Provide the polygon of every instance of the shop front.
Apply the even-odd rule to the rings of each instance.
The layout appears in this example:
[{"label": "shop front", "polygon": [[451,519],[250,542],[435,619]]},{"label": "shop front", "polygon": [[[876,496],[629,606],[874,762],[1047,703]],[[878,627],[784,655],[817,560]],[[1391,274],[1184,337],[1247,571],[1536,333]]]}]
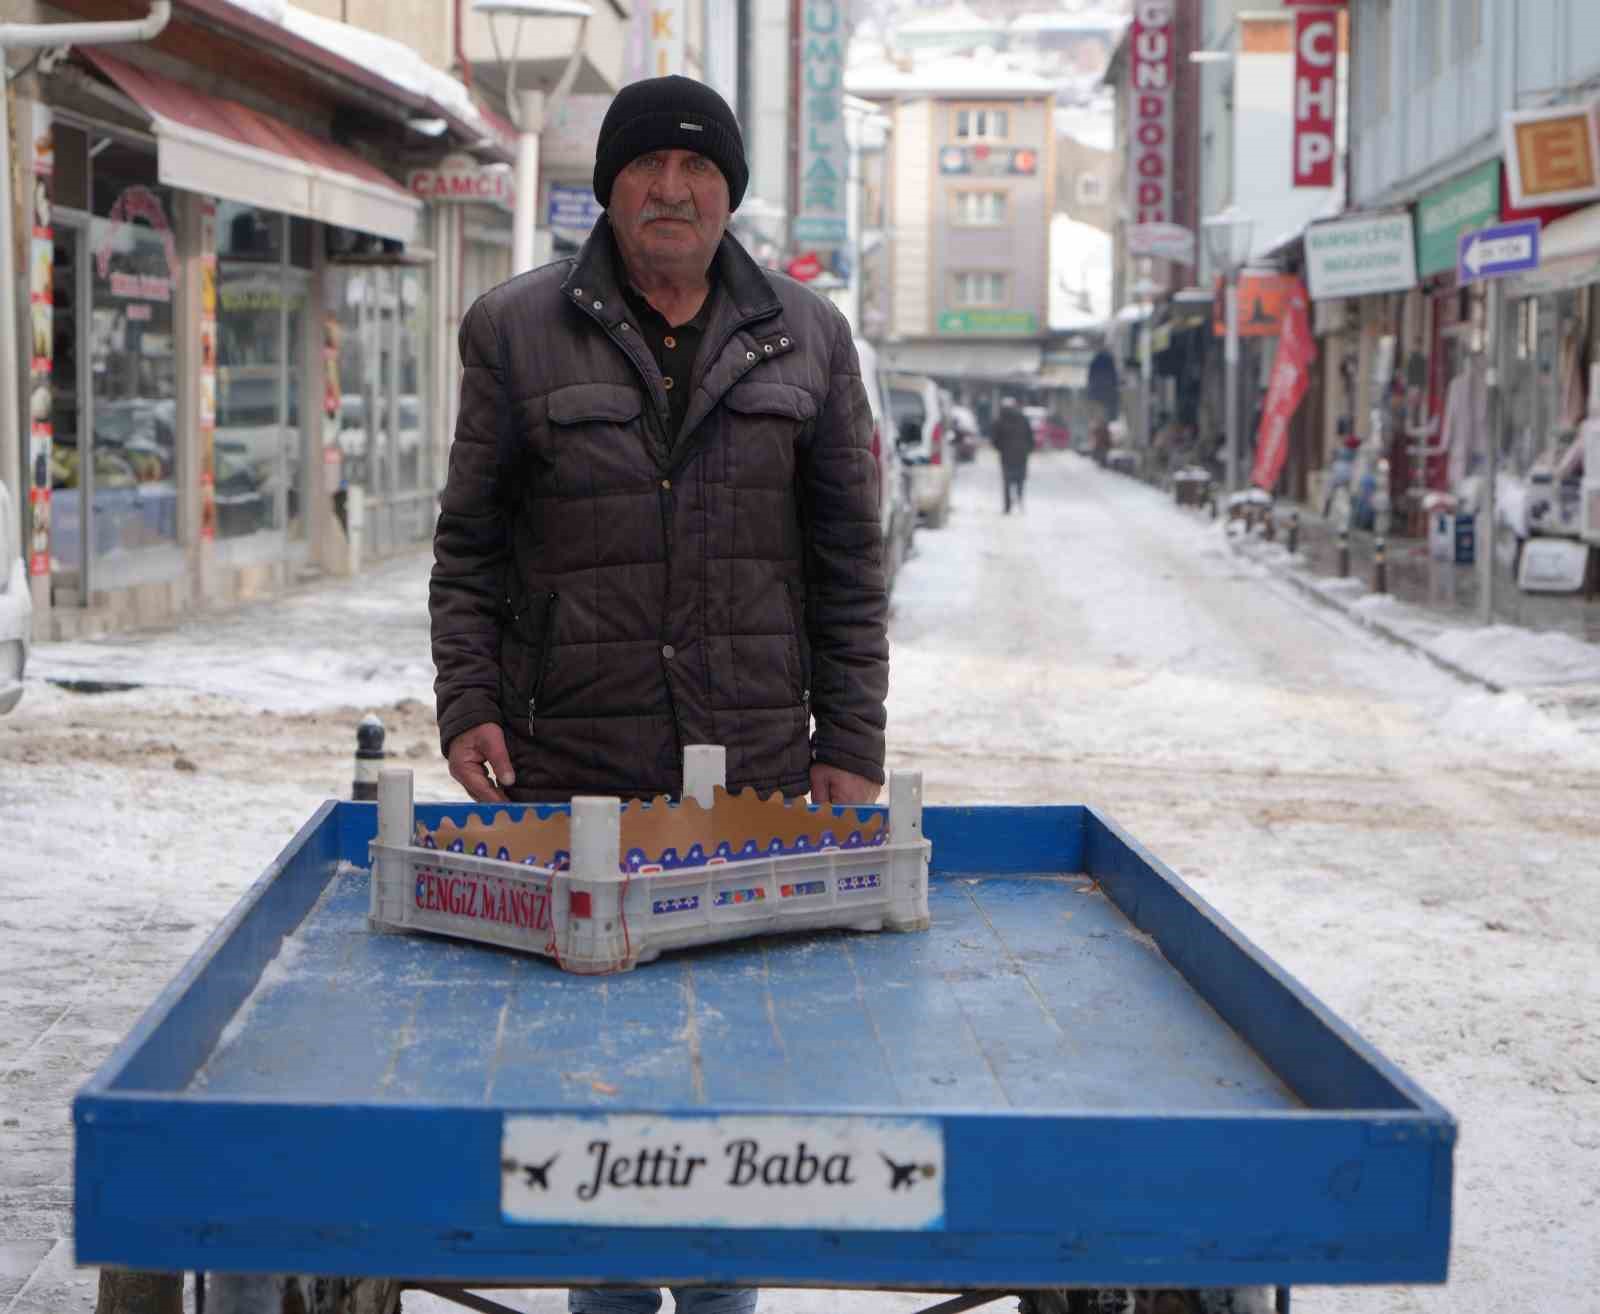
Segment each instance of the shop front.
[{"label": "shop front", "polygon": [[35,424],[35,462],[49,468],[48,531],[49,573],[56,605],[82,606],[93,592],[158,586],[182,579],[186,567],[180,539],[176,304],[182,275],[172,192],[159,184],[154,150],[136,138],[60,121],[53,131],[54,192],[48,249],[35,237],[35,261],[49,250],[50,313],[33,318],[34,414],[49,413],[48,433]]},{"label": "shop front", "polygon": [[249,105],[216,97],[138,63],[90,49],[41,85],[41,99],[27,106],[34,212],[30,250],[30,557],[40,634],[63,637],[146,623],[282,587],[309,568],[343,571],[428,538],[448,435],[432,250],[438,215],[363,156]]}]

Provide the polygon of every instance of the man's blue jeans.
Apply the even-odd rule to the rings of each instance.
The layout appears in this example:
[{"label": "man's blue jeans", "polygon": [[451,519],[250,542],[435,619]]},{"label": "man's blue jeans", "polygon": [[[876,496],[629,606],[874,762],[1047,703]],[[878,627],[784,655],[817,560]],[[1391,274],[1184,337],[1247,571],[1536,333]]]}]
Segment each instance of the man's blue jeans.
[{"label": "man's blue jeans", "polygon": [[[607,1288],[574,1288],[569,1291],[569,1314],[656,1314],[663,1302],[662,1289],[650,1287],[611,1287]],[[759,1288],[672,1287],[672,1293],[678,1314],[755,1314]]]}]

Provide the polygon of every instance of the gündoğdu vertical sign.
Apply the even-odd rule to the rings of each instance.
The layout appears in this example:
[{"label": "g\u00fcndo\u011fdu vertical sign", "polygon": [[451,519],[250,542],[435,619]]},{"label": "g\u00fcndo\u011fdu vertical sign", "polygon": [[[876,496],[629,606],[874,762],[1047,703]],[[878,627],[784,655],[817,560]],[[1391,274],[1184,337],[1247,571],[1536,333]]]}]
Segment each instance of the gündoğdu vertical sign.
[{"label": "g\u00fcndo\u011fdu vertical sign", "polygon": [[1139,0],[1135,7],[1130,46],[1129,142],[1131,155],[1129,208],[1134,226],[1173,222],[1173,109],[1175,69],[1174,0]]},{"label": "g\u00fcndo\u011fdu vertical sign", "polygon": [[791,236],[796,244],[827,250],[844,246],[848,239],[846,201],[848,166],[843,108],[843,79],[846,36],[842,0],[804,0],[801,11],[802,26],[798,64],[799,111],[798,198]]},{"label": "g\u00fcndo\u011fdu vertical sign", "polygon": [[1335,9],[1305,9],[1295,14],[1293,185],[1297,188],[1329,188],[1335,184],[1338,85],[1339,13]]},{"label": "g\u00fcndo\u011fdu vertical sign", "polygon": [[1279,345],[1264,404],[1251,482],[1270,493],[1279,479],[1287,458],[1289,424],[1309,385],[1309,367],[1317,356],[1308,309],[1308,298],[1304,287],[1297,278],[1284,306]]}]

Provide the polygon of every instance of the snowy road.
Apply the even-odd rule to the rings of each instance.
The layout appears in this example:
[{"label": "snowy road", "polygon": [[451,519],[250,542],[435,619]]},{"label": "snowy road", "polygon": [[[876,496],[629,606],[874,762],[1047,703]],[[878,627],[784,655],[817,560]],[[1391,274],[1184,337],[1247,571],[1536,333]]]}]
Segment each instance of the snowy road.
[{"label": "snowy road", "polygon": [[[1218,530],[1147,488],[1057,453],[1034,461],[1025,515],[1001,517],[999,474],[989,454],[960,473],[949,527],[921,533],[894,598],[890,762],[922,769],[930,801],[1092,802],[1112,814],[1460,1118],[1451,1283],[1408,1290],[1296,1290],[1296,1311],[1591,1311],[1600,1275],[1600,733],[1539,709],[1526,693],[1487,695],[1309,601],[1230,550]],[[419,770],[419,797],[455,796],[433,744],[423,556],[175,634],[40,648],[25,700],[0,734],[0,1314],[92,1309],[93,1275],[72,1270],[70,1096],[322,797],[348,794],[355,721],[375,709],[390,727],[389,747]],[[920,1298],[779,1292],[763,1302],[773,1314],[917,1308]],[[43,683],[43,677],[143,684],[131,692],[84,695]],[[527,1309],[565,1309],[555,1293],[527,1294]],[[407,1311],[450,1308],[413,1295]]]}]

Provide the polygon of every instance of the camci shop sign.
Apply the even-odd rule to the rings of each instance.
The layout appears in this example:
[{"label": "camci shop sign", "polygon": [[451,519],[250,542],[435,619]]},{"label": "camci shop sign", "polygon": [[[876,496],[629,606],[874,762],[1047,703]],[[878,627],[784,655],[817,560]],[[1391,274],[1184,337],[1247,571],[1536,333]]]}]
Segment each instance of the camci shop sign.
[{"label": "camci shop sign", "polygon": [[498,165],[481,165],[467,157],[447,157],[437,168],[411,170],[407,177],[407,186],[413,195],[425,201],[498,204],[508,207],[512,206],[512,173],[507,167]]}]

